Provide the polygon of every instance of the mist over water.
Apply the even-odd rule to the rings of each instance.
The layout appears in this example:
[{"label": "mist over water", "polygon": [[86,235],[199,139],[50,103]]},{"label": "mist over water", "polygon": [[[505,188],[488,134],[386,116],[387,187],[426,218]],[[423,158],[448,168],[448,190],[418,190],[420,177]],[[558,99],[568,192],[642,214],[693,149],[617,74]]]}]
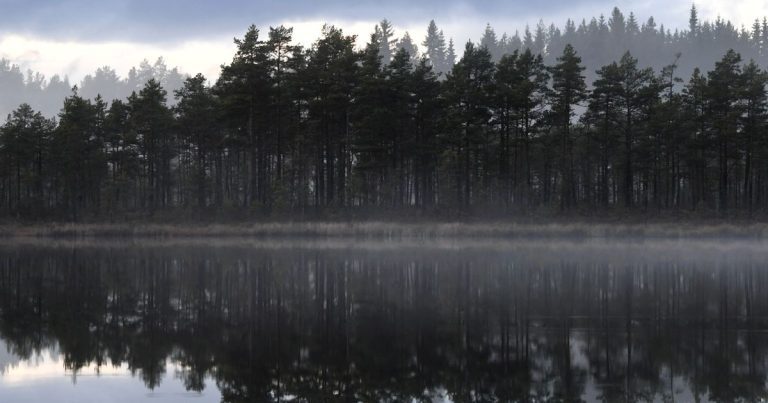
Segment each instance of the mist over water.
[{"label": "mist over water", "polygon": [[[752,21],[704,20],[691,4],[683,25],[674,26],[615,7],[593,18],[545,22],[598,4],[530,4],[493,1],[453,8],[454,0],[416,4],[327,1],[296,8],[297,4],[142,4],[138,1],[99,5],[9,5],[0,17],[0,71],[0,131],[0,403],[55,402],[425,402],[768,402],[768,136],[768,16]],[[187,61],[187,66],[171,67],[162,57],[127,70],[123,56],[141,52],[152,42]],[[531,26],[476,26],[477,37],[457,38],[478,16],[504,13],[491,21],[521,21],[536,10],[544,19]],[[82,77],[44,76],[25,66],[51,71],[94,72]],[[318,24],[315,38],[306,41],[306,27],[325,17],[340,24]],[[767,9],[754,0],[731,15]],[[216,45],[213,32],[240,32]],[[425,17],[422,30],[413,31],[413,20]],[[378,22],[369,19],[373,9],[382,11]]]},{"label": "mist over water", "polygon": [[65,389],[69,395],[118,401],[125,396],[172,401],[193,397],[198,401],[497,401],[598,400],[755,401],[766,397],[768,334],[767,270],[768,243],[719,239],[690,240],[514,240],[366,242],[344,239],[267,241],[235,239],[212,242],[159,240],[6,242],[0,247],[0,370],[0,402],[23,402],[41,394]]}]

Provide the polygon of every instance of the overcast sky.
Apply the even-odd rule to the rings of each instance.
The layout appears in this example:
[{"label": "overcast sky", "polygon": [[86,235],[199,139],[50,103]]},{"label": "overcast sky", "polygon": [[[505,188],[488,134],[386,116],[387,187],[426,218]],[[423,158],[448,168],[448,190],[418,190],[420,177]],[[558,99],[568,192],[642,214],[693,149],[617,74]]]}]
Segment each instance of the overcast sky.
[{"label": "overcast sky", "polygon": [[[359,35],[361,45],[369,36],[378,20],[388,18],[394,23],[398,36],[407,30],[420,43],[427,24],[433,17],[448,37],[453,37],[460,50],[467,39],[478,40],[487,22],[499,33],[522,31],[527,23],[533,26],[540,20],[562,26],[566,18],[580,19],[608,13],[616,5],[626,14],[633,10],[641,22],[651,16],[671,29],[687,27],[690,1],[664,0],[607,1],[603,0],[491,0],[479,1],[457,0],[436,1],[394,0],[276,0],[205,0],[0,0],[0,56],[49,76],[56,73],[68,75],[75,82],[99,66],[110,65],[124,76],[129,68],[146,58],[151,61],[163,55],[170,66],[178,66],[186,73],[202,73],[215,78],[221,64],[230,61],[233,51],[232,38],[241,36],[249,24],[254,24],[264,29],[281,24],[294,27],[296,41],[309,45],[317,38],[324,21],[339,26],[347,33]],[[705,0],[696,2],[702,19],[714,19],[718,15],[749,27],[757,16],[768,15],[768,0]]]}]

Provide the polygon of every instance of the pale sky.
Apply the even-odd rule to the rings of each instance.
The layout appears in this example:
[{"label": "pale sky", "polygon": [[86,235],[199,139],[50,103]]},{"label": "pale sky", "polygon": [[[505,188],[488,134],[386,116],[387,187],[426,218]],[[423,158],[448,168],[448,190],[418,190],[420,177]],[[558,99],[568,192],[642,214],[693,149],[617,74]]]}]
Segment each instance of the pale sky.
[{"label": "pale sky", "polygon": [[76,375],[65,369],[62,355],[48,348],[28,359],[21,359],[9,353],[6,344],[0,340],[0,401],[7,402],[38,401],[36,402],[51,401],[53,396],[64,397],[66,402],[90,403],[113,402],[130,403],[154,398],[158,401],[177,403],[193,401],[198,402],[221,402],[221,394],[211,378],[205,379],[206,388],[200,393],[187,391],[182,381],[176,375],[184,369],[168,360],[165,364],[165,373],[159,385],[153,390],[149,391],[137,375],[132,373],[127,363],[123,363],[119,366],[106,365],[99,367],[92,363],[78,371]]},{"label": "pale sky", "polygon": [[[48,77],[54,74],[68,75],[74,84],[100,66],[109,65],[123,76],[143,59],[154,60],[163,55],[169,67],[178,66],[183,72],[191,74],[201,72],[210,78],[217,77],[220,64],[230,62],[234,49],[232,38],[241,36],[251,22],[267,32],[269,26],[281,25],[293,26],[295,41],[309,46],[318,36],[324,22],[339,26],[348,34],[358,35],[360,46],[366,41],[378,20],[386,17],[394,23],[398,37],[406,31],[420,44],[430,19],[434,18],[447,37],[453,37],[460,51],[467,40],[478,40],[487,22],[493,26],[499,36],[504,32],[523,31],[527,23],[533,28],[541,18],[547,24],[553,22],[560,28],[569,17],[577,21],[601,14],[608,15],[615,5],[627,15],[633,10],[641,23],[651,16],[668,28],[686,28],[690,1],[664,0],[607,1],[601,0],[542,0],[538,2],[510,0],[465,1],[461,0],[428,1],[314,0],[225,0],[215,1],[187,0],[79,0],[40,0],[33,2],[22,0],[0,0],[3,11],[0,15],[0,57],[9,59],[23,68],[41,72]],[[719,16],[749,28],[755,18],[768,14],[768,0],[707,0],[696,2],[700,19],[713,19]]]}]

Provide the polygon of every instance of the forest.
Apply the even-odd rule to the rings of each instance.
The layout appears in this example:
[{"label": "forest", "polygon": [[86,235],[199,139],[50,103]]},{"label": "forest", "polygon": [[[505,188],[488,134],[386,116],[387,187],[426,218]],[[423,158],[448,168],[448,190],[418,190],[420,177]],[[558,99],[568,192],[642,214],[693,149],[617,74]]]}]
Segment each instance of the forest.
[{"label": "forest", "polygon": [[[363,49],[338,27],[326,25],[317,41],[307,48],[294,44],[291,28],[280,26],[261,31],[252,25],[236,42],[236,53],[214,82],[199,74],[185,77],[159,63],[165,78],[133,75],[121,89],[96,93],[86,85],[99,77],[122,83],[108,67],[69,90],[57,116],[52,119],[26,102],[14,109],[0,129],[0,218],[73,221],[199,214],[203,217],[313,217],[405,215],[438,217],[555,215],[664,214],[671,212],[753,217],[768,211],[768,71],[768,20],[756,21],[750,30],[724,20],[700,21],[693,6],[688,29],[673,32],[614,9],[611,15],[577,23],[569,20],[562,29],[540,23],[531,33],[498,36],[489,25],[479,43],[467,42],[461,53],[432,20],[420,49],[407,32],[397,40],[391,21],[379,22]],[[15,69],[3,60],[0,70],[6,73]],[[70,85],[56,77],[57,88]],[[36,88],[46,87],[38,76]],[[0,86],[3,99],[9,89]]]}]

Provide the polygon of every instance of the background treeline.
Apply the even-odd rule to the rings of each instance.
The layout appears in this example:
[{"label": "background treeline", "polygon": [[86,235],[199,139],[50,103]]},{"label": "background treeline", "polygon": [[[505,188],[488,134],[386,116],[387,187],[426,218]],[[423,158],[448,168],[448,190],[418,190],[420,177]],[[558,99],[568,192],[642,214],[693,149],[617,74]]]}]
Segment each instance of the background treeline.
[{"label": "background treeline", "polygon": [[[496,39],[489,28],[480,44],[467,43],[459,61],[451,41],[431,22],[421,57],[409,34],[396,41],[389,21],[380,22],[364,50],[355,49],[355,38],[330,25],[308,50],[293,44],[289,27],[271,28],[265,35],[252,26],[237,43],[237,53],[212,86],[202,75],[188,78],[170,95],[154,77],[126,100],[90,99],[76,89],[67,97],[57,119],[51,120],[25,104],[14,111],[0,131],[0,213],[6,216],[80,219],[86,216],[122,216],[192,209],[243,214],[288,214],[371,213],[412,211],[440,214],[689,210],[750,213],[763,210],[768,192],[768,143],[765,135],[768,72],[762,71],[768,28],[757,22],[751,31],[738,31],[728,22],[699,23],[693,8],[690,31],[672,34],[656,28],[651,19],[639,29],[632,14],[627,20],[616,8],[608,22],[568,23],[564,32],[539,26],[536,35],[526,34],[518,46],[516,37]],[[682,48],[702,57],[726,45],[710,70],[694,68],[686,80],[680,80],[684,58],[677,51],[663,68],[643,67],[626,44],[652,34],[663,46],[647,50],[661,53]],[[586,69],[579,48],[594,61],[602,58],[605,64],[591,72]],[[747,63],[738,52],[751,56]]]},{"label": "background treeline", "polygon": [[[60,110],[63,99],[72,93],[72,85],[68,77],[57,75],[47,78],[41,73],[30,70],[23,71],[21,67],[12,63],[6,59],[0,59],[0,116],[5,116],[23,103],[27,103],[47,117],[56,116]],[[151,63],[145,59],[136,67],[132,67],[128,72],[126,77],[120,77],[115,69],[105,66],[98,68],[94,73],[86,75],[78,86],[80,95],[93,100],[100,95],[105,100],[126,99],[133,91],[138,91],[152,78],[162,83],[163,87],[171,91],[181,87],[186,76],[177,67],[169,68],[162,57]]]},{"label": "background treeline", "polygon": [[[481,34],[479,45],[486,47],[496,62],[505,54],[531,49],[533,54],[542,54],[545,64],[552,65],[569,42],[581,55],[588,84],[595,80],[595,70],[619,58],[628,50],[638,59],[641,66],[659,70],[676,60],[678,54],[682,55],[677,64],[680,77],[689,77],[695,67],[710,70],[716,61],[731,48],[737,51],[746,60],[754,59],[760,66],[768,64],[768,18],[756,19],[749,27],[737,26],[726,20],[700,21],[694,6],[690,15],[688,30],[671,30],[656,22],[653,17],[643,21],[632,13],[625,15],[617,8],[607,15],[579,21],[568,20],[561,26],[541,22],[518,31],[498,31],[488,24]],[[103,66],[76,83],[71,83],[68,77],[56,75],[51,78],[30,70],[25,70],[5,59],[0,60],[0,115],[4,117],[22,103],[27,103],[47,117],[56,116],[61,108],[61,102],[71,91],[72,85],[77,84],[83,97],[93,99],[100,94],[104,100],[125,99],[134,91],[138,91],[151,78],[157,79],[170,94],[180,88],[186,76],[177,67],[171,68],[160,58],[153,63],[145,60],[122,76],[111,66]],[[448,74],[461,52],[461,44],[454,45],[453,40],[433,22],[429,24],[423,41],[417,40],[407,31],[397,38],[392,22],[385,20],[375,27],[376,34],[386,37],[387,46],[380,46],[384,64],[389,64],[394,49],[405,48],[417,60],[423,56],[428,57],[436,73]],[[168,101],[171,105],[175,99],[171,96]]]}]

